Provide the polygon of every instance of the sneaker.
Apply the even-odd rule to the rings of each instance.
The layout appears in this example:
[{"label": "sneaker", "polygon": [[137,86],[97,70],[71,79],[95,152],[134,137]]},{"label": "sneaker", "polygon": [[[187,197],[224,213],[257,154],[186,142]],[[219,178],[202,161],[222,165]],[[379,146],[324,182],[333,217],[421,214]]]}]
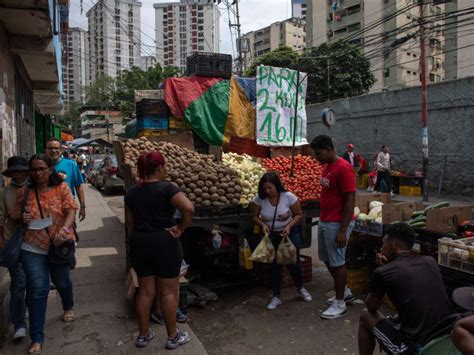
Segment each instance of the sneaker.
[{"label": "sneaker", "polygon": [[[344,301],[347,303],[352,303],[355,299],[350,289],[346,288],[344,294]],[[329,306],[334,303],[335,299],[336,300],[335,296],[331,297],[332,298],[327,299],[326,304]]]},{"label": "sneaker", "polygon": [[165,323],[164,317],[163,314],[154,312],[152,312],[150,316],[150,319],[157,324],[162,325],[166,324]]},{"label": "sneaker", "polygon": [[184,323],[188,322],[189,319],[187,315],[186,315],[178,308],[176,312],[176,318],[177,322]]},{"label": "sneaker", "polygon": [[298,290],[298,291],[302,298],[304,302],[311,302],[312,300],[312,298],[308,291],[303,287],[302,288]]},{"label": "sneaker", "polygon": [[391,199],[392,198],[393,198],[397,196],[397,195],[392,192],[390,194]]},{"label": "sneaker", "polygon": [[175,349],[187,343],[191,340],[191,338],[188,332],[178,330],[175,338],[168,338],[166,345],[167,350],[168,349]]},{"label": "sneaker", "polygon": [[135,346],[138,348],[143,348],[147,346],[150,341],[154,338],[156,334],[150,329],[147,336],[138,336],[136,342],[135,341]]},{"label": "sneaker", "polygon": [[274,310],[282,303],[279,297],[272,297],[271,302],[267,305],[267,309],[270,310]]},{"label": "sneaker", "polygon": [[320,317],[323,319],[335,319],[344,316],[347,312],[346,306],[345,303],[341,305],[337,302],[334,302],[328,309],[322,313]]},{"label": "sneaker", "polygon": [[18,328],[15,332],[13,336],[13,340],[18,340],[22,339],[26,337],[26,329],[24,328]]}]

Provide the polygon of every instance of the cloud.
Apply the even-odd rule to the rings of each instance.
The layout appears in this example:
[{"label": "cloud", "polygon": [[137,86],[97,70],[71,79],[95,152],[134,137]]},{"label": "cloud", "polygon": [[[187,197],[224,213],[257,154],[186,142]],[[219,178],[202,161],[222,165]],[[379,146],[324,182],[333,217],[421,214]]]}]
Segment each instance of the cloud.
[{"label": "cloud", "polygon": [[[269,25],[274,22],[284,20],[291,17],[291,0],[241,0],[239,4],[241,28],[243,34]],[[142,47],[142,54],[146,55],[151,53],[151,48],[154,44],[155,32],[155,12],[153,6],[154,3],[170,2],[171,1],[141,0],[142,6],[141,10],[142,32],[141,36],[142,42],[145,46]],[[83,14],[80,13],[80,0],[72,0],[70,11],[70,27],[81,27],[87,30],[87,20],[86,13],[97,0],[82,0],[83,4]],[[220,27],[220,52],[225,53],[232,54],[232,44],[230,32],[228,25],[229,21],[229,17],[226,9],[222,2],[220,5],[221,12]],[[233,39],[235,47],[236,36],[234,35]],[[232,15],[230,20],[234,22],[234,16]]]}]

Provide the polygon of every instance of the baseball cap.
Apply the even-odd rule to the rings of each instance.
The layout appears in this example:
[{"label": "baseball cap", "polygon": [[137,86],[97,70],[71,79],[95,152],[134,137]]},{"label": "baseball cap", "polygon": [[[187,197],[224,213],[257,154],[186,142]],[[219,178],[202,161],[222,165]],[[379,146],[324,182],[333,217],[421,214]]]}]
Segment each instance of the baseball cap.
[{"label": "baseball cap", "polygon": [[347,146],[348,148],[352,148],[355,146],[352,144],[348,144]]}]

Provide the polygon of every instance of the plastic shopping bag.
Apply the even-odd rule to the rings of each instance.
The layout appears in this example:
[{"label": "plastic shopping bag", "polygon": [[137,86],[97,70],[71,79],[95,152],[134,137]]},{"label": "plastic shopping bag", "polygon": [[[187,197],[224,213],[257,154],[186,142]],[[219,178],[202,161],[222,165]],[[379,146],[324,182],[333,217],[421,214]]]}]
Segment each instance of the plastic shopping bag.
[{"label": "plastic shopping bag", "polygon": [[278,247],[276,255],[277,260],[276,258],[278,264],[296,264],[297,258],[297,253],[296,248],[288,236],[285,236],[281,241]]},{"label": "plastic shopping bag", "polygon": [[256,262],[267,263],[271,263],[274,261],[275,255],[275,250],[273,246],[268,235],[265,235],[262,240],[258,245],[250,257],[250,260]]},{"label": "plastic shopping bag", "polygon": [[253,267],[253,263],[250,259],[252,253],[246,238],[243,238],[243,240],[239,249],[239,259],[240,265],[243,269],[247,270],[251,270]]}]

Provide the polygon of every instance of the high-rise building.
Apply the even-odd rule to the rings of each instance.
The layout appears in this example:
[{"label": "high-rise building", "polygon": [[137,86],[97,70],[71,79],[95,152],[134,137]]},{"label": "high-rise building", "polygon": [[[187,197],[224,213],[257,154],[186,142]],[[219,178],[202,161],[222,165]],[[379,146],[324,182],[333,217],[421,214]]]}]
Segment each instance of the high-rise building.
[{"label": "high-rise building", "polygon": [[141,59],[141,69],[145,71],[149,68],[154,66],[157,62],[156,56],[142,56]]},{"label": "high-rise building", "polygon": [[292,0],[292,17],[306,19],[307,11],[307,0]]},{"label": "high-rise building", "polygon": [[[420,11],[416,1],[357,0],[344,2],[335,0],[308,0],[307,27],[307,47],[314,47],[326,42],[333,42],[340,39],[344,39],[358,46],[369,60],[376,82],[372,88],[373,92],[420,85],[419,77],[420,71],[420,48],[418,35]],[[426,28],[427,83],[433,83],[445,80],[445,74],[444,67],[445,57],[443,49],[445,41],[443,28],[444,18],[435,16],[444,12],[445,4],[436,4],[431,3],[424,6],[424,15],[431,18]]]},{"label": "high-rise building", "polygon": [[472,76],[474,76],[474,23],[468,20],[473,16],[468,10],[472,7],[472,0],[456,0],[458,1],[447,2],[445,5],[447,13],[455,13],[455,16],[448,16],[446,20],[446,25],[444,29],[446,40],[445,44],[446,60],[445,72],[446,76],[446,80],[450,80]]},{"label": "high-rise building", "polygon": [[65,110],[68,111],[70,103],[74,102],[80,104],[84,104],[86,94],[85,89],[88,84],[89,76],[89,68],[90,64],[89,52],[88,35],[87,31],[77,27],[70,27],[67,34],[67,49],[66,53],[67,59],[63,64],[63,74],[64,94]]},{"label": "high-rise building", "polygon": [[104,75],[115,77],[119,75],[121,71],[141,64],[141,32],[140,28],[141,22],[140,17],[141,3],[135,0],[99,0],[87,13],[89,30],[90,66],[90,72],[89,79],[90,83],[94,83],[98,78]]},{"label": "high-rise building", "polygon": [[248,46],[244,60],[245,68],[247,68],[259,57],[282,46],[286,46],[289,47],[295,51],[300,52],[304,50],[306,46],[306,40],[305,21],[299,18],[291,18],[284,21],[274,23],[264,28],[247,33],[243,37]]},{"label": "high-rise building", "polygon": [[211,1],[207,0],[181,0],[181,2],[154,4],[155,11],[156,31],[156,52],[158,63],[163,66],[178,66],[185,72],[186,66],[186,58],[196,52],[208,52],[219,53],[219,24],[220,12],[217,5]]}]

